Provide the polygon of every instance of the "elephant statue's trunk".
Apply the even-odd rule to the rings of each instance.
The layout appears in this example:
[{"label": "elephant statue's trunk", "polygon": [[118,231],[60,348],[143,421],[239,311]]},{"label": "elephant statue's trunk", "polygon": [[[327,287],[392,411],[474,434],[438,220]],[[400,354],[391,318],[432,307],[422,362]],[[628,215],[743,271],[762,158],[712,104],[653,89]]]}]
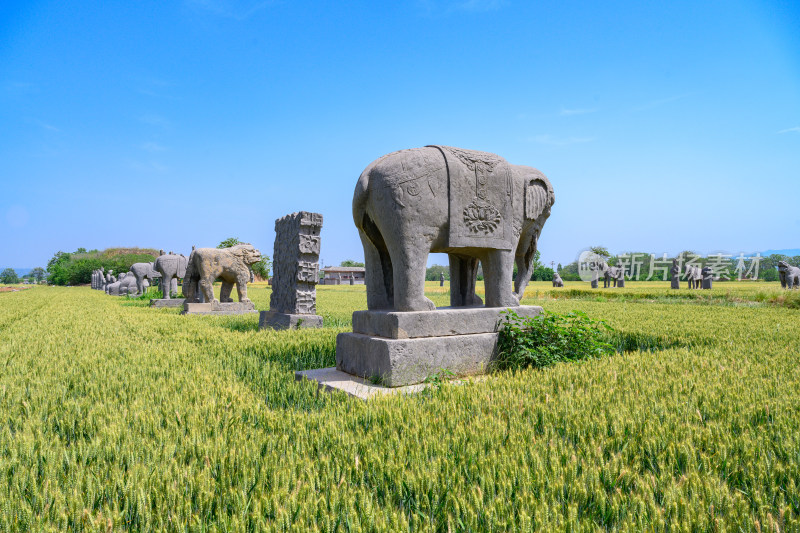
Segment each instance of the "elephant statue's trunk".
[{"label": "elephant statue's trunk", "polygon": [[517,274],[514,285],[514,294],[520,301],[523,298],[525,289],[533,274],[535,266],[534,260],[537,244],[539,234],[538,230],[533,230],[533,235],[529,236],[525,234],[521,236],[515,256],[515,260],[517,267]]}]

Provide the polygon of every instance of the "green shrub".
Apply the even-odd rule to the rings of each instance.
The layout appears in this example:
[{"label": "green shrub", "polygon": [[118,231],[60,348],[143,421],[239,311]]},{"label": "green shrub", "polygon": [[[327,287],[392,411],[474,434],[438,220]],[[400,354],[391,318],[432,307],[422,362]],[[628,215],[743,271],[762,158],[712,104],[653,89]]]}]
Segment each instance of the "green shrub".
[{"label": "green shrub", "polygon": [[545,311],[534,317],[524,317],[509,309],[503,313],[503,319],[499,330],[498,357],[493,364],[495,370],[515,369],[529,367],[540,368],[564,361],[573,361],[600,357],[614,352],[612,345],[605,341],[605,333],[613,329],[604,322],[590,319],[585,313],[577,311],[564,315]]}]

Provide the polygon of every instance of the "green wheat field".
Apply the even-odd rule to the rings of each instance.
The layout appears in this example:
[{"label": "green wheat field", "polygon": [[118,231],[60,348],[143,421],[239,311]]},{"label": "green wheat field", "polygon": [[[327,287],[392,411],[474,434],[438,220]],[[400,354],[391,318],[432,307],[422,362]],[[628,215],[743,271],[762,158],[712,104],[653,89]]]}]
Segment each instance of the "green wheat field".
[{"label": "green wheat field", "polygon": [[[148,309],[146,301],[111,297],[88,288],[39,287],[0,295],[0,531],[722,531],[800,531],[800,292],[786,293],[775,283],[717,283],[713,291],[670,291],[667,283],[629,283],[625,289],[589,290],[588,284],[567,282],[566,289],[553,289],[549,283],[531,283],[523,303],[562,313],[579,310],[614,327],[609,339],[619,352],[609,357],[533,370],[497,373],[481,380],[436,385],[421,393],[359,401],[339,393],[318,393],[313,383],[295,381],[294,370],[334,366],[335,334],[349,330],[352,311],[366,308],[364,286],[318,287],[318,308],[327,323],[324,329],[278,332],[257,330],[258,315],[225,317],[181,316],[176,309]],[[268,309],[270,288],[256,284],[248,290],[258,309]],[[432,282],[427,294],[438,305],[447,305],[447,291]]]}]

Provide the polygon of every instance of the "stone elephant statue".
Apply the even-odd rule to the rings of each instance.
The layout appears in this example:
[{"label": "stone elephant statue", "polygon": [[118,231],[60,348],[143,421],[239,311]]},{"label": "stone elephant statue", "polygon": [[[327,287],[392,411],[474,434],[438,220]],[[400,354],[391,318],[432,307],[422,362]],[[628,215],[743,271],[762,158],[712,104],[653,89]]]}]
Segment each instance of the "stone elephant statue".
[{"label": "stone elephant statue", "polygon": [[606,268],[604,271],[604,288],[613,287],[617,287],[618,281],[622,270],[620,267],[612,266],[606,266]]},{"label": "stone elephant statue", "polygon": [[198,248],[193,250],[188,259],[183,286],[183,294],[188,302],[195,302],[201,294],[205,302],[210,303],[216,302],[213,291],[213,284],[216,279],[222,279],[219,302],[233,302],[230,293],[235,283],[240,302],[252,303],[247,297],[247,290],[246,286],[251,277],[251,265],[261,260],[261,253],[250,244],[240,244],[228,248]]},{"label": "stone elephant statue", "polygon": [[795,288],[800,289],[800,268],[791,265],[785,261],[779,261],[778,264],[779,277],[782,288],[791,289]]},{"label": "stone elephant statue", "polygon": [[[130,272],[120,273],[119,279],[107,285],[106,290],[107,294],[114,296],[132,295],[137,293],[142,294],[138,291],[137,280],[134,274]],[[150,286],[146,278],[143,282],[143,290]]]},{"label": "stone elephant statue", "polygon": [[[450,298],[452,306],[482,305],[483,301],[474,293],[479,260],[483,267],[487,307],[516,307],[533,272],[537,241],[554,201],[553,187],[543,173],[531,167],[512,165],[495,154],[442,146],[427,146],[392,153],[377,159],[364,170],[356,185],[353,202],[353,216],[364,248],[366,268],[367,303],[369,309],[393,309],[399,311],[419,311],[435,309],[435,305],[423,295],[428,253],[448,253],[450,270]],[[518,269],[516,279],[512,280],[515,261]]]},{"label": "stone elephant statue", "polygon": [[161,277],[161,274],[154,269],[154,262],[147,263],[141,262],[143,263],[133,263],[128,271],[134,276],[136,283],[137,294],[143,294],[145,289],[144,282],[145,279],[149,280],[151,286],[153,280]]},{"label": "stone elephant statue", "polygon": [[699,289],[701,285],[702,277],[702,271],[700,266],[689,265],[685,265],[686,278],[688,283],[688,289]]},{"label": "stone elephant statue", "polygon": [[160,274],[162,282],[162,291],[164,299],[171,299],[171,293],[177,294],[177,282],[178,278],[183,279],[186,275],[188,260],[185,256],[171,253],[165,254],[162,252],[154,263],[154,269]]}]

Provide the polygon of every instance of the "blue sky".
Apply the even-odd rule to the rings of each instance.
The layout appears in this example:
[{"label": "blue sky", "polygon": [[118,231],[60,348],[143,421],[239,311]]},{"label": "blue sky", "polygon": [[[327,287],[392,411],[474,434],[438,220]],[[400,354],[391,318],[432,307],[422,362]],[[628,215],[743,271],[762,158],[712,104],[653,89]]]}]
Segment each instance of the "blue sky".
[{"label": "blue sky", "polygon": [[444,144],[499,153],[513,163],[537,167],[550,178],[558,198],[539,242],[544,261],[570,262],[587,246],[602,244],[612,251],[734,253],[798,247],[800,232],[800,4],[794,1],[656,2],[522,2],[494,0],[383,2],[267,2],[201,0],[181,2],[3,2],[0,18],[0,266],[42,267],[55,251],[118,246],[146,246],[188,253],[192,245],[213,246],[230,235],[246,240],[272,256],[274,219],[299,209],[324,213],[322,257],[327,265],[363,256],[350,209],[355,182],[366,165],[387,152],[429,144]]}]

